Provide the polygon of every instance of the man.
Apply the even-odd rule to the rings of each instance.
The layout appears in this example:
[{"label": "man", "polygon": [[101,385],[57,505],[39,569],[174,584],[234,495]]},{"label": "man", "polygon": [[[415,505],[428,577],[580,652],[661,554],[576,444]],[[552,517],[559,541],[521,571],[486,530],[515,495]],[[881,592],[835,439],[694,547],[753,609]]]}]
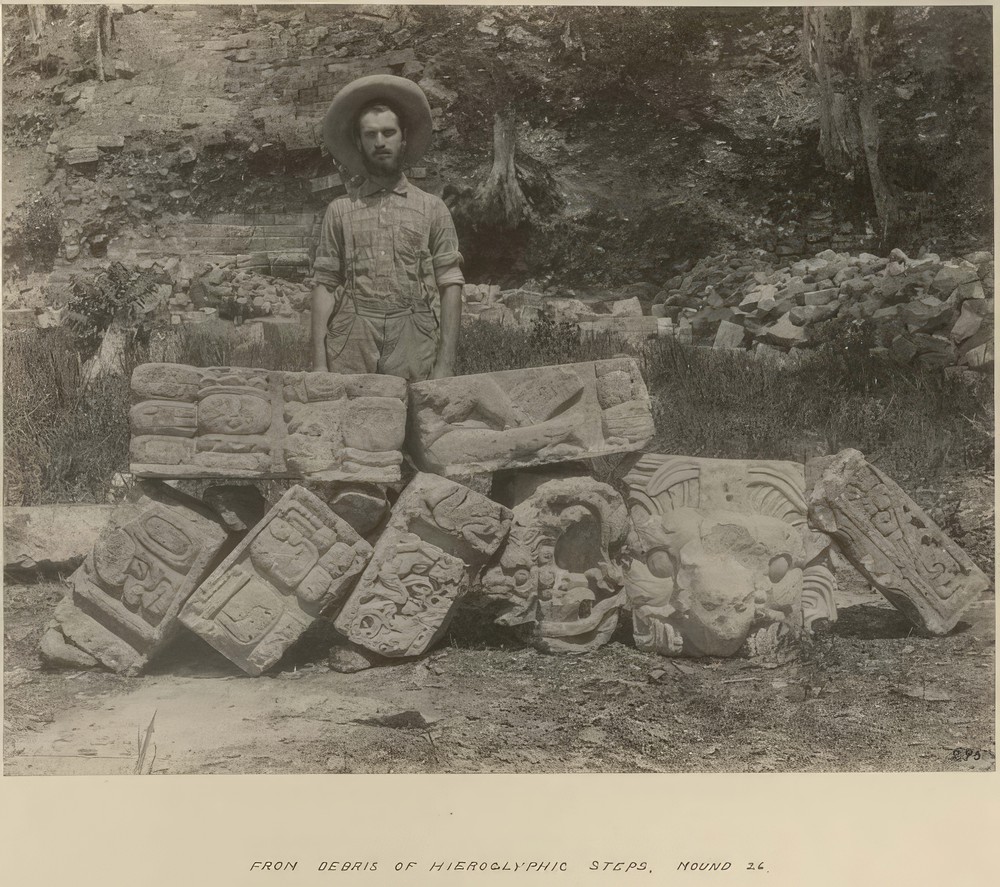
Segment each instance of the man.
[{"label": "man", "polygon": [[418,160],[428,148],[432,132],[430,107],[420,87],[405,78],[377,74],[354,81],[336,95],[324,121],[323,138],[330,152],[348,171],[365,177],[361,187],[331,202],[326,212],[315,262],[312,307],[313,370],[346,373],[384,373],[415,381],[452,376],[460,326],[463,279],[457,238],[450,212],[440,199],[413,186],[401,171]]}]

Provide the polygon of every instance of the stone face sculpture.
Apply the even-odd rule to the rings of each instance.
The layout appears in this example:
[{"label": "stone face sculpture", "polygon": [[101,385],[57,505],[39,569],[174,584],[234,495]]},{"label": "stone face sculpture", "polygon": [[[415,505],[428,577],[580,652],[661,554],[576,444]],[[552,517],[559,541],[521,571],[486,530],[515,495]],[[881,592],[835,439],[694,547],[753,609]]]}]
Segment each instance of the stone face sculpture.
[{"label": "stone face sculpture", "polygon": [[113,522],[102,531],[91,553],[70,579],[72,593],[56,607],[56,630],[65,640],[87,652],[105,666],[122,673],[135,674],[176,634],[178,613],[187,598],[222,554],[228,535],[218,519],[201,503],[159,484],[146,483],[136,507],[138,514],[120,525]]},{"label": "stone face sculpture", "polygon": [[406,381],[391,376],[293,372],[233,367],[200,368],[177,364],[143,364],[132,375],[131,444],[131,473],[144,477],[283,477],[387,483],[399,480],[406,415]]},{"label": "stone face sculpture", "polygon": [[795,633],[818,618],[836,619],[833,577],[824,560],[825,540],[810,531],[806,523],[803,466],[792,462],[699,459],[679,456],[643,455],[625,478],[630,487],[629,506],[636,532],[634,556],[625,576],[626,592],[633,611],[634,634],[637,647],[667,655],[731,656],[745,646],[749,652],[764,652],[780,634]]},{"label": "stone face sculpture", "polygon": [[313,494],[298,485],[287,492],[186,602],[180,613],[180,621],[249,674],[257,676],[278,661],[284,652],[323,612],[343,600],[372,555],[372,547]]},{"label": "stone face sculpture", "polygon": [[386,528],[375,545],[374,556],[335,621],[336,628],[352,642],[387,657],[420,655],[443,635],[458,600],[465,594],[472,573],[495,552],[507,534],[511,518],[510,511],[482,495],[444,478],[418,473],[395,503]]},{"label": "stone face sculpture", "polygon": [[809,507],[810,524],[836,538],[845,557],[899,610],[923,631],[942,636],[954,628],[965,609],[991,587],[991,581],[953,541],[886,475],[866,461],[859,451],[847,449],[825,461],[825,470],[811,492]]},{"label": "stone face sculpture", "polygon": [[547,481],[514,508],[510,532],[497,564],[486,571],[482,583],[486,595],[508,601],[509,609],[496,621],[500,624],[522,626],[522,634],[535,648],[551,653],[581,653],[596,649],[608,641],[617,626],[619,610],[625,598],[620,558],[629,533],[628,513],[624,501],[614,489],[587,476]]},{"label": "stone face sculpture", "polygon": [[423,470],[452,477],[638,450],[652,437],[653,427],[648,393],[635,361],[629,357],[611,360],[508,371],[427,381],[410,385],[411,427],[409,447],[415,462]]}]

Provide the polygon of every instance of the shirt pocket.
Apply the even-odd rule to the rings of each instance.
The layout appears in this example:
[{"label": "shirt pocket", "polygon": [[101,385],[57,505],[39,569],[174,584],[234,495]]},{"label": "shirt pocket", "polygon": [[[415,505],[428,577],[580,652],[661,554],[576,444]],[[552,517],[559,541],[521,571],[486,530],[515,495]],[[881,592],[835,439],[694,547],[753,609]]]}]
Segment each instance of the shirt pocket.
[{"label": "shirt pocket", "polygon": [[402,258],[412,261],[416,260],[422,251],[427,250],[427,241],[428,233],[420,227],[410,222],[403,222],[393,228],[394,246],[397,254]]}]

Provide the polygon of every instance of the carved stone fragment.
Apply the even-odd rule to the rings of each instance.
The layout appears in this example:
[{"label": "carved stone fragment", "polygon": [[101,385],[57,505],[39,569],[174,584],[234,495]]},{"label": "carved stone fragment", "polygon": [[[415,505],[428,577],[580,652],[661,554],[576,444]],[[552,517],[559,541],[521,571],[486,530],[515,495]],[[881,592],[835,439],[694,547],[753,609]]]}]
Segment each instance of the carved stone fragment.
[{"label": "carved stone fragment", "polygon": [[214,515],[200,503],[161,484],[146,483],[136,504],[137,516],[129,509],[123,509],[124,523],[113,521],[104,528],[82,566],[70,577],[71,593],[55,610],[56,628],[68,642],[82,649],[105,666],[121,673],[135,674],[174,636],[178,627],[177,614],[187,598],[220,557],[229,535]]},{"label": "carved stone fragment", "polygon": [[[634,557],[626,573],[626,591],[633,611],[634,633],[637,647],[667,655],[731,656],[745,646],[750,652],[772,646],[774,637],[795,633],[818,618],[835,619],[832,573],[822,571],[826,541],[807,527],[803,465],[793,462],[721,460],[647,454],[639,459],[625,479],[630,488],[629,505],[636,532]],[[809,594],[803,598],[804,572],[809,574]]]},{"label": "carved stone fragment", "polygon": [[411,425],[410,450],[418,468],[451,477],[639,450],[653,435],[649,396],[636,362],[629,357],[595,362],[517,370],[428,381],[410,385]]},{"label": "carved stone fragment", "polygon": [[391,376],[293,372],[233,367],[200,368],[176,364],[143,364],[132,373],[131,473],[146,477],[278,477],[385,482],[399,481],[406,413],[406,381]]},{"label": "carved stone fragment", "polygon": [[991,584],[989,579],[895,482],[865,460],[859,451],[846,449],[827,461],[822,477],[814,486],[809,505],[810,525],[834,537],[845,557],[896,607],[920,629],[934,635],[944,635],[953,629],[968,606],[980,598]]},{"label": "carved stone fragment", "polygon": [[497,564],[485,572],[482,583],[485,593],[509,602],[509,609],[496,621],[500,624],[522,626],[521,631],[530,644],[547,653],[582,653],[598,648],[608,641],[618,624],[618,612],[625,599],[620,558],[630,530],[627,508],[620,495],[611,487],[586,476],[546,481],[514,508],[510,532]]},{"label": "carved stone fragment", "polygon": [[249,674],[258,675],[277,662],[283,653],[323,612],[343,600],[370,559],[373,549],[342,519],[332,512],[319,498],[298,485],[289,490],[188,600],[180,615],[180,621]]},{"label": "carved stone fragment", "polygon": [[424,652],[443,635],[457,602],[466,592],[472,574],[498,549],[510,528],[510,511],[476,492],[444,478],[418,473],[398,498],[370,562],[334,623],[337,629],[352,642],[386,657],[414,656]]}]

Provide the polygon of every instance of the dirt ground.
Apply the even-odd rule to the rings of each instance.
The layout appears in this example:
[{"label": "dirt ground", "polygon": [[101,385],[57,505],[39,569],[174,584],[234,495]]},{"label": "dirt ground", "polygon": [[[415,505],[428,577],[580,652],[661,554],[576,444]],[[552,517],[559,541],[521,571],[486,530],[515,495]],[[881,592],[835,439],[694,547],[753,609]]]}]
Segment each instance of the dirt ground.
[{"label": "dirt ground", "polygon": [[49,672],[38,662],[37,643],[63,588],[58,582],[6,586],[4,597],[5,774],[9,775],[134,773],[141,741],[155,715],[145,767],[152,774],[887,771],[995,770],[994,695],[995,604],[992,595],[970,609],[956,631],[946,638],[920,638],[884,599],[861,585],[852,572],[841,575],[840,617],[827,633],[773,660],[671,660],[635,650],[624,627],[606,648],[580,657],[551,657],[500,639],[471,608],[457,618],[444,644],[427,658],[347,675],[329,670],[322,652],[330,641],[324,625],[291,652],[274,675],[250,679],[193,635],[180,636],[147,675],[135,679],[89,671]]}]

